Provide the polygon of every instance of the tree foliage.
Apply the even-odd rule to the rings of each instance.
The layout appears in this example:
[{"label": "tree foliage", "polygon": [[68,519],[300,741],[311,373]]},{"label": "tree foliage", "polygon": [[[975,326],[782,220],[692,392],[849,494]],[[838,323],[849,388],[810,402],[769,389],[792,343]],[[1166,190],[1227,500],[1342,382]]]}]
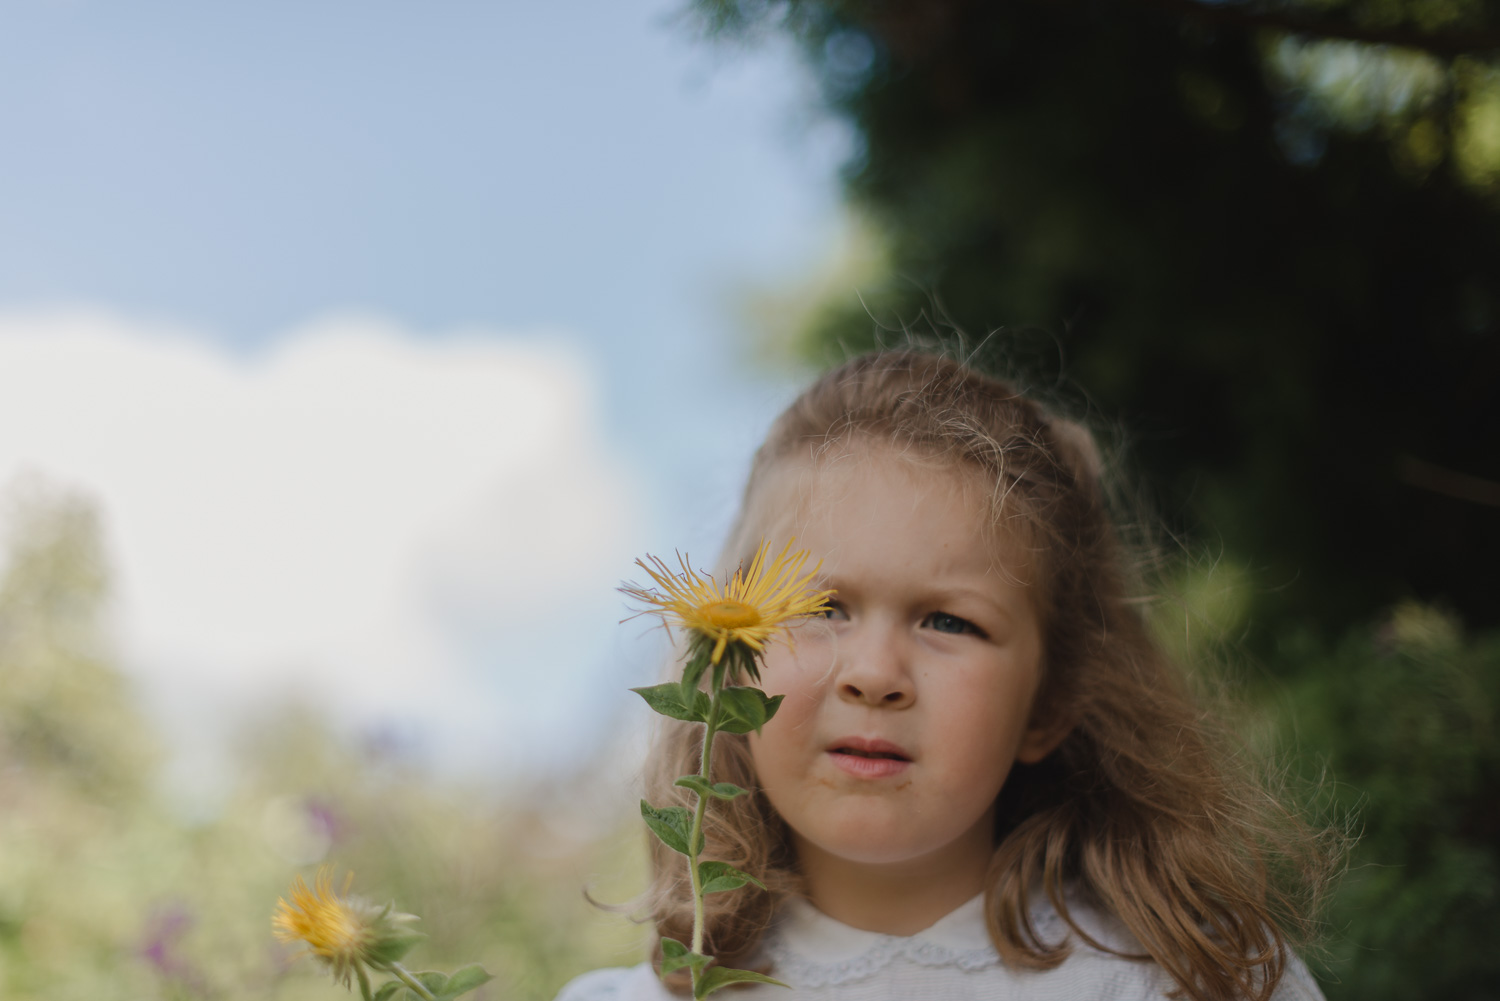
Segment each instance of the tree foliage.
[{"label": "tree foliage", "polygon": [[1099,412],[1128,426],[1135,459],[1163,493],[1161,508],[1181,528],[1200,529],[1257,573],[1259,620],[1349,625],[1408,595],[1450,603],[1475,625],[1500,623],[1500,591],[1487,554],[1500,552],[1500,40],[1500,3],[1488,0],[1290,0],[1286,2],[885,0],[881,2],[705,0],[695,8],[710,30],[735,37],[780,30],[801,42],[829,108],[853,125],[863,148],[844,168],[848,198],[884,242],[885,275],[825,300],[805,318],[804,346],[817,360],[900,337],[907,328],[965,341],[1040,386],[1062,382]]}]

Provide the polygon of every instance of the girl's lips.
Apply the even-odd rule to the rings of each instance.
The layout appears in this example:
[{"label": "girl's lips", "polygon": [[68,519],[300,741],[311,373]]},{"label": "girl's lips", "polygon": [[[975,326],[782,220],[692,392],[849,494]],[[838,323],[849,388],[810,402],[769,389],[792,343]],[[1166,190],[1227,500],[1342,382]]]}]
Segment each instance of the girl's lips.
[{"label": "girl's lips", "polygon": [[912,762],[909,754],[898,745],[886,740],[858,737],[847,737],[834,741],[826,750],[835,765],[847,773],[860,778],[882,778],[898,774],[906,770]]},{"label": "girl's lips", "polygon": [[831,751],[827,754],[836,766],[855,777],[872,779],[893,776],[906,770],[911,764],[910,760],[875,757],[864,757],[854,754]]}]

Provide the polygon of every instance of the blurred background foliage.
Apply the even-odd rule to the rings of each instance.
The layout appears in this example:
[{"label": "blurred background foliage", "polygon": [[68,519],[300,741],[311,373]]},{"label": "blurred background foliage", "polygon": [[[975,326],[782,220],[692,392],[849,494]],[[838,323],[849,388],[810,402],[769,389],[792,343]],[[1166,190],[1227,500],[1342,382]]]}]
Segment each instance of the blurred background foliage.
[{"label": "blurred background foliage", "polygon": [[75,497],[29,488],[12,497],[12,541],[0,583],[0,996],[8,999],[310,999],[343,996],[318,967],[270,938],[270,914],[296,871],[309,874],[324,860],[356,873],[354,891],[418,914],[427,940],[412,953],[413,966],[449,969],[479,961],[498,977],[476,997],[550,999],[568,978],[587,968],[635,962],[644,947],[641,927],[587,903],[585,887],[603,901],[628,901],[644,883],[644,841],[618,805],[622,796],[588,775],[567,781],[568,801],[548,790],[520,790],[504,801],[422,773],[378,741],[355,746],[333,736],[315,708],[292,706],[245,730],[231,787],[213,810],[184,810],[161,780],[163,755],[114,658],[109,632],[108,580],[93,509]]},{"label": "blurred background foliage", "polygon": [[850,221],[847,239],[821,275],[752,296],[747,311],[772,341],[821,366],[871,346],[943,341],[1092,421],[1149,488],[1146,503],[1178,557],[1166,570],[1158,625],[1188,658],[1235,667],[1297,771],[1332,818],[1355,816],[1362,837],[1330,911],[1325,953],[1311,956],[1330,998],[1495,998],[1500,975],[1500,763],[1495,724],[1500,691],[1500,149],[1500,4],[1492,0],[780,0],[699,0],[693,10],[704,33],[735,45],[774,36],[796,40],[817,80],[822,108],[851,127],[858,143],[842,170]]},{"label": "blurred background foliage", "polygon": [[967,339],[983,358],[1129,427],[1132,459],[1163,492],[1160,508],[1176,528],[1211,526],[1228,551],[1248,557],[1262,585],[1261,613],[1345,626],[1403,597],[1444,600],[1474,625],[1500,624],[1500,588],[1486,556],[1500,550],[1500,417],[1495,406],[1500,347],[1500,3],[1415,0],[1374,3],[1020,2],[721,2],[698,5],[709,29],[734,38],[788,32],[802,44],[829,109],[854,127],[860,150],[844,166],[852,242],[830,274],[757,304],[816,363],[916,332]]}]

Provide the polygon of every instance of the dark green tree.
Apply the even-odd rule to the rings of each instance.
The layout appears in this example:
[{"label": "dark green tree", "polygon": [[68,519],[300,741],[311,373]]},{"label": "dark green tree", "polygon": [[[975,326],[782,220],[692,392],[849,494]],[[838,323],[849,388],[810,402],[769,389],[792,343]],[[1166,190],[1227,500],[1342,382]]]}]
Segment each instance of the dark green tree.
[{"label": "dark green tree", "polygon": [[1500,585],[1491,565],[1500,548],[1500,76],[1500,4],[1490,0],[1311,0],[1300,2],[879,0],[875,2],[703,0],[696,11],[721,36],[782,30],[801,41],[829,108],[854,125],[863,148],[844,168],[849,199],[885,241],[889,274],[823,302],[804,331],[806,349],[820,361],[915,330],[965,338],[1041,385],[1063,384],[1129,433],[1134,461],[1159,490],[1162,513],[1180,529],[1212,527],[1208,540],[1255,570],[1259,620],[1350,624],[1405,596],[1446,602],[1475,625],[1500,623]]}]

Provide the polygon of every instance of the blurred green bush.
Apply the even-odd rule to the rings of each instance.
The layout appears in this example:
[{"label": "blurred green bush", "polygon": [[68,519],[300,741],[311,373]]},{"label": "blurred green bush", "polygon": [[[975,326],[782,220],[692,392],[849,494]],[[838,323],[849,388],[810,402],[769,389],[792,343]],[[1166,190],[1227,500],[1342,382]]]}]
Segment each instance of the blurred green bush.
[{"label": "blurred green bush", "polygon": [[1355,817],[1360,838],[1329,912],[1328,952],[1313,959],[1330,1000],[1485,999],[1500,996],[1500,821],[1500,633],[1464,637],[1456,618],[1437,609],[1412,603],[1401,605],[1376,629],[1355,630],[1333,646],[1302,633],[1283,644],[1283,656],[1296,666],[1296,680],[1280,700],[1284,739],[1298,750],[1297,763],[1310,789],[1321,786],[1332,814]]},{"label": "blurred green bush", "polygon": [[1492,1000],[1500,983],[1500,954],[1492,948],[1500,923],[1500,632],[1465,633],[1457,616],[1442,607],[1411,601],[1400,603],[1371,624],[1354,626],[1332,641],[1313,628],[1293,628],[1280,633],[1267,661],[1248,655],[1241,639],[1254,611],[1253,575],[1223,557],[1181,561],[1152,608],[1158,637],[1183,662],[1193,666],[1204,691],[1229,706],[1258,768],[1269,768],[1286,801],[1329,830],[1352,836],[1348,865],[1325,899],[1321,937],[1306,957],[1330,1001],[1410,1001],[1415,998]]},{"label": "blurred green bush", "polygon": [[584,887],[605,901],[628,901],[644,884],[644,840],[631,817],[624,833],[600,828],[597,816],[583,818],[540,794],[506,804],[425,775],[384,754],[335,741],[315,712],[292,707],[251,731],[241,743],[239,770],[211,819],[182,817],[160,782],[160,744],[115,665],[105,629],[108,583],[92,510],[78,500],[34,491],[16,504],[9,521],[14,539],[0,587],[0,996],[10,1001],[105,1001],[109,999],[328,998],[344,995],[315,964],[272,941],[269,915],[295,873],[323,860],[356,872],[355,892],[418,914],[428,939],[410,957],[416,967],[451,968],[477,960],[497,976],[476,998],[550,999],[567,979],[588,968],[637,962],[644,948],[641,927],[584,901]]}]

